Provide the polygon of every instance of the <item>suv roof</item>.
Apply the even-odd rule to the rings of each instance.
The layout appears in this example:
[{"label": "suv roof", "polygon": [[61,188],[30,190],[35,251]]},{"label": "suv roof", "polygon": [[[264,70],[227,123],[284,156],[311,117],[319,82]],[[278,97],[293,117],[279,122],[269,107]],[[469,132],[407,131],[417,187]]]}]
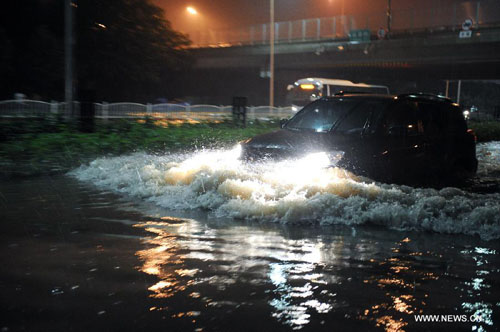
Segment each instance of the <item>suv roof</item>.
[{"label": "suv roof", "polygon": [[367,99],[410,99],[432,101],[450,103],[454,103],[451,99],[441,95],[426,93],[408,93],[396,95],[390,95],[369,93],[349,92],[347,91],[345,92],[336,93],[334,96],[324,97],[321,99],[328,100],[332,100],[344,98]]},{"label": "suv roof", "polygon": [[334,95],[321,98],[323,100],[336,100],[345,98],[356,99],[383,99],[388,100],[396,98],[396,96],[392,95],[383,94],[365,93],[349,92],[346,92],[342,93],[337,93]]},{"label": "suv roof", "polygon": [[420,92],[418,93],[408,93],[397,95],[398,99],[401,98],[417,99],[422,100],[426,100],[439,101],[452,103],[453,102],[451,99],[444,96],[439,95],[435,94],[425,93]]}]

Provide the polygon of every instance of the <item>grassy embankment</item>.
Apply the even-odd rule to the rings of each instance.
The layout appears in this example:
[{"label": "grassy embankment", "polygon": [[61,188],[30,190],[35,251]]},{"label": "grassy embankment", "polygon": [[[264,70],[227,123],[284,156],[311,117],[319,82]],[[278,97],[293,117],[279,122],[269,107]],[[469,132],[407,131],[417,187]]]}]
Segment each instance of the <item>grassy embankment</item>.
[{"label": "grassy embankment", "polygon": [[205,148],[228,147],[239,141],[258,134],[275,130],[279,126],[277,122],[262,122],[256,121],[249,123],[246,128],[235,126],[232,122],[210,123],[186,123],[146,120],[118,120],[96,123],[94,132],[83,133],[78,130],[77,124],[63,121],[52,118],[39,118],[27,120],[3,120],[0,124],[0,166],[4,176],[32,175],[66,171],[83,163],[88,162],[99,156],[110,156],[140,151],[146,151],[150,153],[163,153],[177,151],[188,151]]}]

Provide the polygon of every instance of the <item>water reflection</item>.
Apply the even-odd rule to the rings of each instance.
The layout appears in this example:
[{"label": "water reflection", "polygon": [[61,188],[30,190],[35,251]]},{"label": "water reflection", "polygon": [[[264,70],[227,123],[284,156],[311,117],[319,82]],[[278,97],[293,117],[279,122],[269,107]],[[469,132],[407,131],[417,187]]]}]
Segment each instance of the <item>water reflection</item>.
[{"label": "water reflection", "polygon": [[196,273],[196,269],[190,270],[175,268],[183,263],[183,257],[179,253],[179,247],[176,236],[172,233],[168,232],[168,227],[179,227],[183,225],[177,219],[165,217],[161,219],[168,221],[156,222],[150,221],[143,224],[135,225],[138,227],[142,227],[149,232],[156,235],[145,242],[153,247],[137,252],[137,254],[144,263],[140,270],[145,273],[157,276],[159,281],[148,288],[152,293],[151,297],[162,298],[171,297],[177,292],[185,289],[193,281],[189,280],[182,282],[184,278],[178,277],[193,277]]},{"label": "water reflection", "polygon": [[[222,317],[236,312],[250,310],[253,314],[265,317],[293,329],[315,326],[319,327],[333,317],[338,321],[359,321],[389,331],[401,331],[416,326],[414,314],[476,314],[485,318],[484,322],[475,327],[479,329],[493,324],[495,302],[484,294],[492,294],[491,273],[499,273],[489,265],[488,257],[497,253],[476,248],[462,252],[463,257],[443,258],[446,253],[435,249],[435,244],[406,237],[394,242],[346,231],[324,235],[320,232],[288,234],[285,228],[262,229],[255,225],[230,224],[212,225],[195,220],[164,217],[135,225],[143,228],[152,235],[145,240],[146,249],[136,252],[142,263],[139,270],[158,279],[148,286],[152,299],[165,300],[179,296],[190,303],[182,312],[172,314],[171,318],[184,319],[195,311],[197,319],[213,319],[214,315]],[[478,267],[476,274],[462,282],[462,289],[456,281],[457,268],[463,276],[463,265],[472,262]],[[158,308],[168,307],[158,304]]]},{"label": "water reflection", "polygon": [[[476,277],[464,282],[465,287],[463,288],[467,301],[462,303],[462,308],[469,314],[479,318],[480,322],[477,324],[473,325],[473,330],[482,331],[487,330],[487,326],[493,326],[493,311],[494,303],[489,303],[482,300],[485,294],[492,293],[490,290],[491,286],[484,277],[490,274],[489,269],[496,267],[490,263],[490,257],[492,258],[498,253],[494,250],[481,247],[476,247],[474,248],[461,251],[462,254],[467,257],[471,257],[476,264],[476,268],[475,273]],[[499,270],[494,271],[498,274]],[[494,295],[498,295],[496,291]]]},{"label": "water reflection", "polygon": [[[308,309],[316,310],[318,313],[325,314],[332,310],[334,304],[333,300],[328,298],[329,293],[327,291],[320,294],[316,294],[319,287],[314,284],[327,284],[321,273],[314,273],[315,265],[320,262],[300,262],[295,263],[274,263],[270,264],[270,271],[268,274],[270,280],[275,287],[273,293],[275,297],[269,303],[274,309],[273,317],[287,325],[297,328],[309,323],[310,314],[308,313]],[[292,286],[295,280],[299,281],[297,286]]]},{"label": "water reflection", "polygon": [[[439,279],[433,272],[415,268],[415,257],[421,257],[423,253],[413,250],[409,244],[412,240],[405,238],[396,244],[392,249],[392,255],[378,262],[372,259],[370,262],[378,266],[380,273],[364,280],[365,284],[373,285],[384,292],[383,301],[375,304],[364,310],[363,315],[358,318],[374,321],[376,326],[384,328],[385,331],[403,331],[406,326],[413,322],[415,314],[423,313],[426,303],[420,299],[415,298],[416,291],[422,283]],[[428,294],[421,294],[420,298],[426,298]]]},{"label": "water reflection", "polygon": [[[325,315],[337,306],[335,296],[326,289],[317,287],[337,282],[343,278],[333,275],[326,276],[321,270],[327,263],[336,265],[337,253],[342,250],[342,242],[325,244],[321,239],[288,239],[275,231],[266,231],[240,226],[229,228],[213,229],[191,219],[164,218],[156,221],[150,221],[135,225],[153,234],[144,241],[149,248],[136,252],[142,262],[141,271],[157,277],[158,281],[148,288],[153,298],[169,298],[180,292],[187,292],[191,298],[201,298],[210,306],[217,306],[228,301],[218,301],[209,289],[226,290],[238,282],[266,286],[266,292],[272,296],[267,302],[272,309],[271,316],[286,325],[296,328],[308,324],[311,311]],[[204,290],[205,294],[187,289],[191,287]],[[242,278],[241,274],[249,274],[249,279]],[[234,302],[233,306],[242,305],[244,296],[240,303]]]}]

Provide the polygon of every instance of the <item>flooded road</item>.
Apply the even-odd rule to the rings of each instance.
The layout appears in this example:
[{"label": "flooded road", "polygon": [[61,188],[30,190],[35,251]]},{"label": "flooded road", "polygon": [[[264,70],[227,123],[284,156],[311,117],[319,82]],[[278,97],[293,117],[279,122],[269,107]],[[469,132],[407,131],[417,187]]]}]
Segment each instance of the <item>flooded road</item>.
[{"label": "flooded road", "polygon": [[[210,151],[193,155],[154,156],[145,154],[99,159],[66,175],[4,182],[0,183],[2,263],[1,291],[2,331],[55,331],[82,330],[131,331],[142,330],[161,331],[296,330],[308,331],[355,330],[498,330],[500,322],[500,223],[499,192],[479,193],[457,188],[431,189],[382,184],[356,177],[339,169],[323,167],[322,155],[283,164],[240,165],[233,151]],[[481,180],[493,182],[500,168],[498,143],[478,146]],[[418,322],[416,315],[438,315],[436,322]]]}]

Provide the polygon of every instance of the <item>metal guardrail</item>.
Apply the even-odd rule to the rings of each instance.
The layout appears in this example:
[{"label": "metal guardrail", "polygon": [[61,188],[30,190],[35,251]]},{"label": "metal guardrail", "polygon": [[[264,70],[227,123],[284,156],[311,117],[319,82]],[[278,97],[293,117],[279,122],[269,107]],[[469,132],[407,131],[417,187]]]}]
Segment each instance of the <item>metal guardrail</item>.
[{"label": "metal guardrail", "polygon": [[[142,118],[146,117],[159,118],[206,120],[217,120],[228,119],[232,117],[232,106],[222,105],[189,105],[168,103],[154,104],[144,104],[128,102],[112,103],[94,103],[95,111],[95,117],[101,119],[124,118]],[[0,102],[0,117],[32,117],[52,115],[59,115],[67,117],[78,114],[80,109],[80,103],[74,102],[73,114],[69,114],[65,103],[55,102],[46,102],[31,100],[6,100]],[[296,113],[291,107],[249,106],[247,109],[247,118],[252,119],[265,119],[290,117]]]},{"label": "metal guardrail", "polygon": [[59,103],[49,103],[40,101],[32,100],[6,100],[4,101],[0,101],[0,114],[5,117],[6,116],[20,116],[33,115],[55,113],[59,112]]},{"label": "metal guardrail", "polygon": [[[391,32],[406,31],[420,31],[425,30],[429,32],[445,30],[460,30],[464,20],[471,19],[474,23],[473,28],[500,24],[500,5],[498,0],[483,0],[479,1],[472,1],[456,2],[447,6],[432,6],[425,8],[416,7],[403,10],[393,10],[391,17]],[[387,17],[386,12],[376,14],[362,15],[346,15],[279,22],[275,22],[275,43],[288,43],[300,41],[316,41],[328,39],[348,39],[352,30],[367,29],[375,36],[378,29],[387,27]],[[220,30],[209,30],[199,31],[189,34],[195,48],[204,47],[223,47],[239,45],[251,45],[268,44],[270,36],[270,24],[266,23],[258,25]]]},{"label": "metal guardrail", "polygon": [[[149,104],[145,104],[129,102],[109,103],[104,102],[102,103],[94,103],[95,111],[95,118],[102,119],[111,119],[128,118],[132,119],[149,117],[159,119],[172,119],[206,121],[212,121],[230,119],[232,118],[232,106],[222,105],[209,105],[205,104],[193,105],[175,104],[171,103]],[[0,102],[0,118],[27,118],[49,116],[61,116],[65,117],[78,116],[80,109],[80,103],[75,101],[71,115],[64,102],[47,102],[32,100],[5,100]],[[297,112],[290,107],[250,106],[247,109],[247,119],[257,119],[261,120],[289,118]],[[498,121],[500,119],[496,113],[484,112],[470,113],[469,119],[472,121]]]}]

